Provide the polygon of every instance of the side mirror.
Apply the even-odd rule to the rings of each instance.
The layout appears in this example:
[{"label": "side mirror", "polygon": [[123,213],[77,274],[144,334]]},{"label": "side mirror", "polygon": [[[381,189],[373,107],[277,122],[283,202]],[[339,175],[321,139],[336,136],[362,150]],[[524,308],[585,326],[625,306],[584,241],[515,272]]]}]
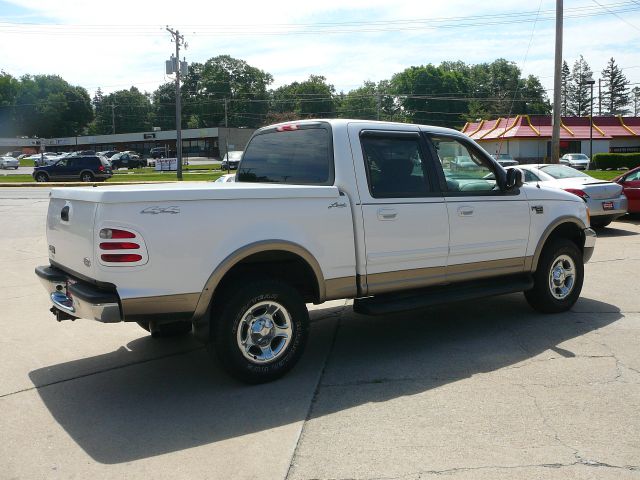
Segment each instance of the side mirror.
[{"label": "side mirror", "polygon": [[508,168],[506,175],[506,182],[505,186],[507,191],[513,190],[519,188],[523,185],[523,174],[521,170],[517,168]]}]

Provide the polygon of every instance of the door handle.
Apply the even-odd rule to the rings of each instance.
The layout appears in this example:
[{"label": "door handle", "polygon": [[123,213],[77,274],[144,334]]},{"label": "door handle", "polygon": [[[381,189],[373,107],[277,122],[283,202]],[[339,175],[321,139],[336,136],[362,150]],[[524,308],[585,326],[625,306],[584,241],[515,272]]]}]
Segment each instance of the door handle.
[{"label": "door handle", "polygon": [[395,220],[397,217],[397,212],[395,209],[391,208],[380,208],[377,212],[378,219],[384,221]]},{"label": "door handle", "polygon": [[462,206],[457,209],[457,211],[459,216],[464,217],[473,216],[474,210],[472,207],[468,206]]}]

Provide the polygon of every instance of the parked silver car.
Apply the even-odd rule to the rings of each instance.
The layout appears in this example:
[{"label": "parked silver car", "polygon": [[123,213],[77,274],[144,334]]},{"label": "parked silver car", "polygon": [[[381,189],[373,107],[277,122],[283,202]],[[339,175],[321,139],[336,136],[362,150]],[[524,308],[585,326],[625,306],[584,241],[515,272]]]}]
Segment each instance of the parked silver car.
[{"label": "parked silver car", "polygon": [[543,186],[559,188],[574,194],[583,199],[588,206],[591,217],[591,225],[595,227],[604,227],[627,212],[628,200],[622,191],[623,187],[616,183],[597,179],[566,165],[550,164],[540,164],[538,165],[521,165],[517,167],[523,171],[525,183],[538,183]]},{"label": "parked silver car", "polygon": [[19,163],[18,159],[10,156],[2,156],[4,157],[0,157],[0,168],[3,169],[10,169],[8,168],[18,169],[19,165]]},{"label": "parked silver car", "polygon": [[566,165],[571,167],[575,169],[584,170],[588,170],[590,165],[590,159],[587,155],[580,153],[572,153],[563,155],[560,159],[560,164]]}]

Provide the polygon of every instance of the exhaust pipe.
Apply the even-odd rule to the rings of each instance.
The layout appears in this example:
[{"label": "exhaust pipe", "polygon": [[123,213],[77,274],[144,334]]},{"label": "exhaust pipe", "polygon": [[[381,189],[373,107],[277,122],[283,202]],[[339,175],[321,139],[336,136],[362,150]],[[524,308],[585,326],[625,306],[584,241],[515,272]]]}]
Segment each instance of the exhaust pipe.
[{"label": "exhaust pipe", "polygon": [[54,316],[55,316],[57,321],[60,322],[66,320],[70,320],[74,321],[74,320],[79,317],[75,317],[55,307],[51,307],[50,310]]}]

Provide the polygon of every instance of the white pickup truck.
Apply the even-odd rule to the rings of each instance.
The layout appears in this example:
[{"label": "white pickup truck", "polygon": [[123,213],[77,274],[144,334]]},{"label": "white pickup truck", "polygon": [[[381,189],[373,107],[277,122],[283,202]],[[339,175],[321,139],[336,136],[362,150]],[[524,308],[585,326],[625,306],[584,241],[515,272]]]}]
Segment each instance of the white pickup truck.
[{"label": "white pickup truck", "polygon": [[596,235],[589,225],[589,213],[583,200],[568,192],[522,184],[522,173],[516,169],[505,171],[489,154],[466,136],[454,130],[418,125],[352,120],[309,120],[264,127],[253,135],[241,160],[235,183],[197,183],[61,188],[52,189],[47,220],[47,235],[50,265],[35,268],[50,296],[57,320],[83,318],[106,322],[136,322],[153,333],[192,331],[207,344],[231,374],[252,384],[272,380],[286,373],[299,359],[308,336],[308,314],[305,304],[352,297],[356,312],[378,314],[421,308],[438,303],[523,291],[530,305],[542,312],[564,312],[576,302],[583,284],[584,264],[592,255]]}]

